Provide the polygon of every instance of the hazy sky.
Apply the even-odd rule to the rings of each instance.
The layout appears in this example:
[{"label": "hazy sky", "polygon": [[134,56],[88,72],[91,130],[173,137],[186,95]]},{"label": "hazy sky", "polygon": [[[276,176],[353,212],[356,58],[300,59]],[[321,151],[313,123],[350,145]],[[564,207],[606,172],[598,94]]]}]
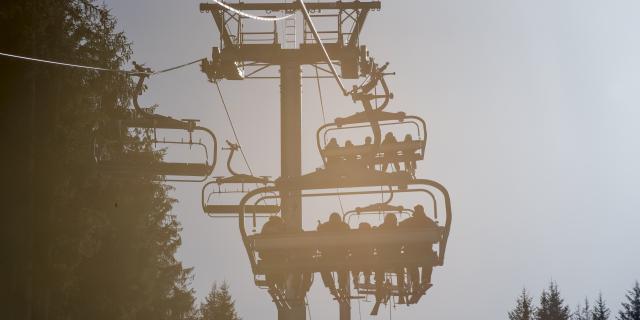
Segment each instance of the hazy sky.
[{"label": "hazy sky", "polygon": [[[426,160],[419,165],[418,176],[438,180],[448,187],[453,201],[454,222],[444,267],[434,270],[434,287],[418,306],[394,308],[393,319],[503,319],[523,286],[536,295],[553,279],[572,308],[586,297],[594,298],[600,290],[615,311],[627,290],[640,275],[640,197],[636,196],[640,175],[640,45],[638,41],[640,1],[543,0],[489,0],[383,1],[383,10],[370,15],[361,38],[378,61],[389,61],[397,75],[389,80],[396,97],[388,110],[420,115],[428,121],[430,137]],[[193,286],[200,298],[206,294],[213,281],[228,281],[243,319],[276,319],[276,311],[266,292],[254,286],[235,220],[214,220],[205,216],[200,209],[200,184],[177,185],[174,195],[181,201],[174,209],[183,225],[180,259],[194,268]],[[133,44],[135,60],[159,69],[206,56],[219,40],[211,15],[198,12],[198,1],[158,0],[106,0]],[[248,80],[221,84],[244,149],[255,173],[279,176],[279,87],[276,81]],[[160,104],[160,112],[182,118],[199,118],[223,140],[233,138],[218,96],[197,66],[153,78],[142,101]],[[308,172],[321,164],[315,148],[315,131],[322,123],[315,81],[303,82],[303,169]],[[312,319],[334,318],[338,308],[317,277],[310,296]],[[329,118],[348,115],[360,108],[341,96],[335,84],[327,79],[322,84]],[[367,320],[371,302],[361,302],[362,318]],[[353,319],[358,319],[358,303],[353,303]],[[385,308],[377,319],[387,319],[390,311]],[[224,161],[215,173],[225,175]],[[338,208],[326,204],[326,212]]]}]

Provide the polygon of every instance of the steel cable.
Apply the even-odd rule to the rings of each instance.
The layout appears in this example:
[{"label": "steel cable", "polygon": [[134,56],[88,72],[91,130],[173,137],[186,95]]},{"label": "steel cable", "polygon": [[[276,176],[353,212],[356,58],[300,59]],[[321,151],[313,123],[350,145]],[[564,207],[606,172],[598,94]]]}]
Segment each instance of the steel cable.
[{"label": "steel cable", "polygon": [[315,69],[317,85],[319,96],[320,103],[322,114],[323,124],[327,125],[326,124],[326,120],[325,111],[322,94],[320,80],[319,76],[318,69],[317,65],[314,65]]},{"label": "steel cable", "polygon": [[[323,123],[324,124],[326,124],[326,119],[324,106],[323,99],[322,91],[319,77],[318,76],[318,69],[317,65],[313,65],[315,66],[316,77],[320,103],[322,113]],[[343,217],[345,212],[340,193],[340,189],[336,187],[337,197],[340,207]],[[322,153],[320,156],[322,157]]]},{"label": "steel cable", "polygon": [[[220,88],[218,81],[214,81],[222,103],[225,111],[236,142],[236,144],[240,145],[241,146],[235,127],[232,120],[227,106]],[[253,176],[253,173],[242,147],[239,148],[239,149],[245,163],[250,174]]]},{"label": "steel cable", "polygon": [[308,24],[316,41],[320,46],[326,61],[330,68],[333,74],[334,78],[345,96],[349,95],[349,91],[345,88],[337,73],[336,69],[327,51],[311,18],[309,13],[303,0],[298,0],[300,4],[302,13],[305,20]]},{"label": "steel cable", "polygon": [[0,52],[0,56],[23,60],[62,66],[76,68],[108,72],[121,73],[134,76],[138,75],[142,75],[151,76],[175,70],[194,64],[203,60],[205,58],[202,58],[189,62],[176,66],[164,69],[154,72],[143,72],[131,70],[126,70],[105,68],[85,65],[75,64],[51,60],[30,57],[18,55],[11,54]]},{"label": "steel cable", "polygon": [[84,65],[74,64],[62,62],[29,57],[4,53],[0,52],[0,56],[3,56],[17,59],[30,61],[49,64],[57,65],[75,68],[79,68],[93,70],[110,72],[119,73],[131,74],[135,75],[140,74],[151,74],[147,73],[127,70],[113,69],[98,67]]},{"label": "steel cable", "polygon": [[286,16],[270,18],[271,17],[262,17],[249,14],[236,9],[219,0],[213,0],[213,2],[224,8],[237,14],[244,17],[260,21],[267,21],[269,22],[280,21],[291,17],[293,14],[286,15]]}]

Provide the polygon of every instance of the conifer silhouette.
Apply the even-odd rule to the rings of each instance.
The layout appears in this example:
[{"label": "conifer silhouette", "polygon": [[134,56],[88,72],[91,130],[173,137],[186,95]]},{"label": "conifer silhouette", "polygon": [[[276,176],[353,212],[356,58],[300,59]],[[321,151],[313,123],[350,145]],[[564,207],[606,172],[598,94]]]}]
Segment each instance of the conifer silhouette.
[{"label": "conifer silhouette", "polygon": [[540,304],[536,311],[536,320],[570,320],[570,314],[569,307],[564,304],[564,300],[562,299],[556,283],[551,281],[548,288],[542,292],[540,299]]},{"label": "conifer silhouette", "polygon": [[636,280],[634,287],[626,293],[627,302],[622,302],[622,310],[619,311],[618,320],[640,320],[640,284]]},{"label": "conifer silhouette", "polygon": [[571,317],[572,320],[592,320],[592,310],[590,306],[589,302],[587,298],[585,298],[584,305],[580,305],[579,303]]},{"label": "conifer silhouette", "polygon": [[229,287],[226,282],[224,282],[219,288],[216,282],[213,284],[212,289],[206,298],[204,303],[202,303],[199,309],[199,320],[241,320],[235,309],[235,303],[229,291]]},{"label": "conifer silhouette", "polygon": [[597,300],[595,302],[594,309],[593,307],[592,314],[592,320],[608,320],[610,315],[610,311],[602,297],[602,294],[600,293]]},{"label": "conifer silhouette", "polygon": [[534,320],[534,311],[535,309],[533,305],[533,299],[523,287],[521,294],[518,298],[516,302],[516,306],[513,310],[508,313],[509,320]]}]

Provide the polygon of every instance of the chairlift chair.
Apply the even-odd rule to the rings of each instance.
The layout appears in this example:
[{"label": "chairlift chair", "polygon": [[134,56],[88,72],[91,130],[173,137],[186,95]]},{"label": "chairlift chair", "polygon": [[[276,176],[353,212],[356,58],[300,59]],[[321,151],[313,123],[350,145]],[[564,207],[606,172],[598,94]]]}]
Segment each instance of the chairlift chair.
[{"label": "chairlift chair", "polygon": [[[213,171],[217,157],[217,140],[212,131],[207,128],[197,125],[198,120],[190,119],[179,120],[166,116],[151,113],[141,108],[138,102],[138,96],[142,93],[145,79],[151,71],[136,64],[136,68],[139,73],[139,79],[133,97],[134,112],[130,113],[130,118],[110,121],[107,125],[118,132],[118,138],[107,141],[94,142],[94,157],[96,162],[101,170],[127,175],[136,174],[147,174],[164,177],[164,181],[195,182],[204,181]],[[149,142],[154,148],[150,150],[129,150],[115,158],[107,151],[110,145],[122,145],[124,137],[129,135],[129,129],[140,130],[150,138]],[[177,145],[187,146],[192,151],[194,147],[200,150],[203,160],[199,162],[169,162],[158,159],[158,150]],[[179,131],[187,134],[187,138],[177,139],[158,138],[158,132],[163,130],[170,132]],[[193,139],[196,132],[205,138],[207,142]]]},{"label": "chairlift chair", "polygon": [[[378,203],[363,207],[358,207],[343,214],[343,220],[351,226],[351,218],[367,215],[381,215],[394,214],[399,217],[407,218],[413,216],[414,210],[400,205],[396,206],[390,204],[393,197],[393,192],[387,201]],[[415,298],[406,300],[408,304],[416,303],[424,292],[414,293],[412,289],[416,287],[411,285],[409,280],[413,281],[416,279],[408,279],[404,276],[405,281],[402,283],[396,273],[397,269],[390,268],[384,276],[385,280],[385,290],[387,298],[391,297],[410,296]],[[354,286],[355,289],[359,295],[376,295],[377,286],[365,278],[367,273],[371,274],[377,271],[370,267],[360,270],[356,273],[352,273]],[[415,267],[436,264],[432,256],[427,256],[423,257],[422,263],[416,263],[414,258],[405,262],[407,267]],[[433,193],[427,190],[422,190],[429,195],[434,202],[433,213],[434,221],[437,221],[437,207]],[[431,287],[430,283],[425,290]],[[408,231],[403,229],[404,233]]]},{"label": "chairlift chair", "polygon": [[[239,217],[240,232],[250,261],[256,284],[260,286],[268,286],[264,279],[268,273],[304,273],[369,270],[395,270],[426,265],[443,266],[447,241],[451,225],[451,209],[448,191],[441,185],[433,180],[411,179],[390,186],[389,190],[382,191],[384,193],[423,192],[433,200],[440,199],[437,206],[445,211],[446,222],[443,226],[432,229],[385,231],[365,231],[353,230],[347,233],[319,233],[315,231],[302,231],[297,233],[276,235],[247,234],[244,218],[249,204],[257,197],[272,193],[277,194],[271,197],[278,197],[280,192],[287,190],[280,185],[255,189],[245,195],[240,204]],[[404,256],[390,260],[383,260],[376,256],[372,256],[366,259],[353,260],[348,258],[336,261],[319,259],[315,253],[324,248],[344,248],[352,250],[365,246],[407,245],[408,244],[423,244],[427,245],[438,244],[437,254],[427,253],[423,256],[415,257]],[[335,193],[333,184],[322,186],[312,183],[302,184],[295,185],[302,190],[302,197],[317,197],[341,195],[346,196],[350,195],[379,194],[381,191],[350,191]],[[295,252],[296,254],[277,261],[265,261],[259,258],[258,252],[266,250],[280,250],[284,252]],[[440,192],[439,198],[434,195],[433,190]]]},{"label": "chairlift chair", "polygon": [[[267,176],[256,176],[238,173],[232,168],[232,160],[235,153],[240,149],[239,145],[226,141],[228,147],[222,150],[231,150],[227,162],[227,168],[231,175],[227,177],[217,177],[203,186],[201,194],[202,206],[204,212],[213,217],[226,217],[231,216],[235,217],[239,212],[240,206],[236,204],[230,204],[212,203],[212,197],[229,195],[233,194],[240,195],[245,194],[256,187],[266,187],[274,184]],[[279,214],[280,208],[278,205],[268,204],[264,201],[257,201],[255,204],[247,205],[245,209],[247,213],[251,213],[255,223],[255,218]]]},{"label": "chairlift chair", "polygon": [[[362,111],[349,117],[336,119],[333,123],[326,124],[319,128],[317,134],[317,145],[325,166],[329,167],[333,159],[347,163],[348,159],[356,159],[367,165],[383,165],[390,162],[390,158],[384,156],[392,154],[391,161],[400,162],[424,160],[427,138],[426,123],[422,118],[415,116],[408,116],[402,112],[394,113],[382,111],[373,111],[366,117]],[[339,146],[331,146],[330,141],[338,134],[351,131],[359,131],[363,128],[372,128],[372,119],[375,119],[376,125],[380,127],[398,128],[400,126],[410,126],[413,130],[410,141],[404,141],[400,138],[398,142],[382,143],[382,139],[373,138],[370,144],[363,143],[369,135],[361,137],[362,144],[347,147],[342,140]],[[376,144],[376,140],[381,141]]]},{"label": "chairlift chair", "polygon": [[[340,164],[357,164],[370,167],[378,165],[388,165],[392,162],[410,164],[412,168],[405,168],[406,171],[414,171],[416,162],[424,159],[427,140],[427,130],[425,120],[419,117],[407,115],[403,112],[388,112],[384,110],[393,96],[389,91],[384,78],[384,69],[386,65],[380,68],[376,67],[371,73],[370,81],[352,93],[353,100],[362,102],[365,110],[344,118],[336,118],[334,122],[323,125],[317,130],[316,139],[318,149],[327,168]],[[371,128],[371,136],[361,136],[356,145],[348,146],[345,141],[338,142],[337,135],[349,132],[353,133]],[[386,128],[389,133],[401,127],[408,127],[411,133],[404,137],[400,137],[397,141],[384,141],[382,135],[382,128]],[[382,84],[384,91],[383,95],[369,94],[378,83]],[[373,107],[371,101],[381,98],[385,100],[377,109]],[[347,134],[352,137],[357,135]],[[367,144],[366,139],[371,139]]]}]

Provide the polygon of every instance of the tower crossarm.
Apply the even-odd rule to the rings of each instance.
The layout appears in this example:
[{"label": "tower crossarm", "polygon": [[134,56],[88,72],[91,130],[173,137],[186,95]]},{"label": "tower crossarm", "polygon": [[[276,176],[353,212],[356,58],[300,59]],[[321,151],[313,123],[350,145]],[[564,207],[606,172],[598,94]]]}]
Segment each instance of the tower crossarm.
[{"label": "tower crossarm", "polygon": [[[295,48],[284,48],[277,37],[278,33],[273,30],[275,24],[265,23],[264,30],[251,33],[254,34],[274,34],[272,41],[253,43],[243,37],[247,32],[243,31],[244,25],[238,11],[247,12],[262,11],[271,17],[276,13],[291,14],[301,11],[301,4],[297,0],[290,3],[217,3],[200,3],[200,10],[212,14],[220,36],[220,47],[214,47],[211,60],[203,64],[203,70],[212,82],[219,79],[238,80],[244,79],[250,74],[263,70],[265,65],[280,65],[291,62],[301,65],[313,65],[327,63],[321,44],[316,41],[304,41]],[[321,40],[331,60],[340,64],[340,77],[346,79],[356,79],[367,71],[368,55],[364,46],[360,46],[359,36],[369,12],[381,8],[381,1],[338,1],[336,2],[310,2],[305,4],[311,14],[311,18],[335,17],[335,31],[326,31],[322,34],[338,34],[335,38]]]},{"label": "tower crossarm", "polygon": [[[381,7],[381,1],[354,1],[350,2],[342,1],[338,1],[334,2],[310,2],[305,4],[309,10],[351,10],[360,9],[379,10]],[[228,6],[241,11],[267,11],[274,12],[279,11],[290,12],[299,10],[299,5],[296,1],[289,3],[226,3]],[[221,10],[224,8],[216,3],[200,3],[200,11],[208,11]]]}]

